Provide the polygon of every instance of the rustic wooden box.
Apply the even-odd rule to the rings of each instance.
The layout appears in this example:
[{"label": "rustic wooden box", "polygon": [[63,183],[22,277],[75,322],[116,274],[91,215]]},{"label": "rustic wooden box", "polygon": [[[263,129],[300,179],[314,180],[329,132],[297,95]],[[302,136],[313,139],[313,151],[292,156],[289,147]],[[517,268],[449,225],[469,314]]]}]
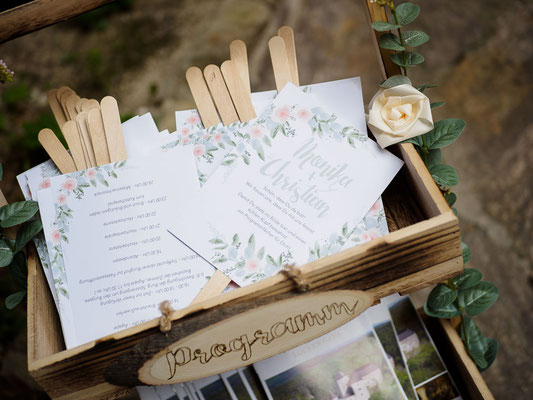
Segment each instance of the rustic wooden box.
[{"label": "rustic wooden box", "polygon": [[[344,299],[354,295],[354,312],[333,323],[320,323],[310,328],[299,342],[286,336],[250,359],[230,362],[223,366],[201,366],[189,371],[190,375],[172,378],[188,380],[235,368],[237,362],[244,365],[278,353],[333,329],[354,316],[365,307],[392,293],[408,293],[455,276],[463,270],[461,244],[457,218],[444,199],[412,144],[393,145],[392,151],[404,160],[405,166],[383,195],[388,224],[391,232],[387,235],[342,252],[301,266],[302,277],[310,284],[309,294],[296,294],[293,281],[280,274],[244,288],[196,303],[171,315],[173,326],[168,334],[160,333],[158,319],[65,351],[58,316],[35,251],[31,248],[28,267],[28,370],[36,381],[55,399],[92,399],[115,398],[130,391],[133,386],[139,383],[139,371],[150,358],[162,358],[171,353],[177,343],[198,338],[235,333],[238,337],[240,327],[261,323],[266,317],[293,310],[305,318],[308,304],[311,308],[324,299]],[[460,355],[455,360],[461,373],[470,386],[481,383],[474,373],[455,331],[442,322],[441,331],[453,350]],[[370,21],[384,18],[377,4],[364,1]],[[380,62],[384,76],[397,73],[378,50]],[[173,382],[153,381],[159,384]],[[86,318],[94,318],[97,324],[97,315]]]}]

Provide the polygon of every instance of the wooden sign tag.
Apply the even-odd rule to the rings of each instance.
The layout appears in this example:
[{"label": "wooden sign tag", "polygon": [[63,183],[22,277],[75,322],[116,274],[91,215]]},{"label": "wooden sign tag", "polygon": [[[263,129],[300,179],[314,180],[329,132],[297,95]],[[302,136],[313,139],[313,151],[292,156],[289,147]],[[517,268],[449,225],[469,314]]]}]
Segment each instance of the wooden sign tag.
[{"label": "wooden sign tag", "polygon": [[291,349],[327,333],[351,320],[368,308],[373,302],[373,296],[365,292],[353,290],[336,290],[301,294],[286,294],[213,309],[198,316],[192,316],[175,322],[168,335],[158,332],[147,338],[111,364],[105,375],[107,381],[113,384],[123,386],[144,385],[165,385],[194,380],[242,367]]}]

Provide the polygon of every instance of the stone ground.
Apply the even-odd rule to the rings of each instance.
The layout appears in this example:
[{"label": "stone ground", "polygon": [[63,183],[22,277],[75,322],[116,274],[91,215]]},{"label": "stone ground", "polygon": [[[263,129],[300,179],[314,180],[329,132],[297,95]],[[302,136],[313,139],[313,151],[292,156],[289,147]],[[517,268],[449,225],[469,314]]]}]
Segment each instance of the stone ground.
[{"label": "stone ground", "polygon": [[[12,202],[20,196],[14,182],[14,175],[46,158],[35,141],[38,129],[50,125],[50,115],[46,108],[46,90],[67,84],[86,97],[100,98],[109,93],[118,98],[122,113],[129,115],[150,111],[156,116],[160,129],[174,129],[174,111],[193,105],[184,77],[185,71],[191,65],[219,64],[229,56],[227,46],[232,39],[240,38],[248,44],[253,90],[266,90],[275,87],[266,44],[279,26],[289,24],[295,29],[301,83],[305,84],[362,75],[365,99],[371,98],[379,79],[374,53],[360,3],[354,0],[321,1],[317,0],[266,1],[246,0],[183,0],[178,4],[171,0],[154,0],[149,3],[122,1],[72,21],[65,22],[2,45],[0,55],[17,74],[17,84],[0,88],[0,158],[5,170],[2,188]],[[500,288],[500,301],[489,311],[476,319],[486,335],[498,338],[501,344],[498,360],[484,375],[496,398],[533,399],[532,351],[533,309],[533,225],[533,115],[531,108],[533,57],[532,27],[533,3],[529,1],[476,0],[461,2],[419,0],[423,11],[416,24],[431,35],[431,41],[420,49],[427,61],[410,74],[415,83],[438,83],[441,87],[428,92],[433,101],[445,100],[448,105],[435,111],[436,118],[457,117],[467,120],[467,129],[460,139],[445,151],[444,159],[459,170],[461,182],[456,191],[463,236],[473,251],[472,263]],[[0,313],[0,398],[46,398],[26,375],[25,352],[24,309],[6,312],[3,308]],[[12,289],[5,273],[0,273],[0,293],[4,298]]]}]

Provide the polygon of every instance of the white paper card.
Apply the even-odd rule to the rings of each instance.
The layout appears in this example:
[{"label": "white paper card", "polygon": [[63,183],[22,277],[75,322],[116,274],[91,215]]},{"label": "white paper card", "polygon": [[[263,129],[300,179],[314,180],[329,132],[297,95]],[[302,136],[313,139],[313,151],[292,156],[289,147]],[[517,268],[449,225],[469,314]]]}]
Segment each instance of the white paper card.
[{"label": "white paper card", "polygon": [[197,197],[183,210],[176,210],[176,223],[171,223],[168,230],[240,285],[243,286],[277,273],[285,265],[291,263],[302,264],[313,258],[324,256],[319,252],[323,242],[330,247],[341,246],[339,239],[348,234],[348,223],[360,222],[404,163],[390,153],[381,151],[375,143],[351,127],[343,125],[317,105],[313,97],[289,83],[262,116],[248,125],[242,142],[229,154],[211,176]]}]

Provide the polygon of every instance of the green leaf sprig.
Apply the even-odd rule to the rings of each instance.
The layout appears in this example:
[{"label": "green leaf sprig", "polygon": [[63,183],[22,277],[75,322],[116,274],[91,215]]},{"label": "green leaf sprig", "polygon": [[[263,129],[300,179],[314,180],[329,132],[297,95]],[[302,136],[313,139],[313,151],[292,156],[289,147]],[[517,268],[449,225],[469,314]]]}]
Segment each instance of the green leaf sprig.
[{"label": "green leaf sprig", "polygon": [[[495,360],[499,343],[494,339],[484,337],[480,330],[471,317],[479,314],[490,308],[498,298],[498,290],[494,284],[482,280],[481,272],[472,268],[466,268],[462,274],[434,287],[429,295],[424,307],[425,312],[430,316],[440,318],[460,317],[461,321],[458,330],[468,352],[480,371],[487,369]],[[407,2],[395,5],[393,0],[377,0],[378,4],[388,8],[392,17],[393,23],[380,21],[372,23],[373,30],[384,32],[379,39],[380,47],[394,52],[390,57],[393,63],[399,66],[401,75],[393,75],[379,85],[386,89],[403,84],[413,85],[407,75],[408,68],[416,66],[424,62],[424,56],[411,49],[427,43],[430,36],[423,31],[405,30],[406,26],[414,21],[420,13],[420,6]],[[457,210],[453,207],[458,196],[450,189],[459,183],[458,172],[451,166],[441,163],[442,154],[441,149],[455,142],[465,129],[465,122],[460,119],[443,119],[434,123],[434,128],[425,134],[408,139],[403,143],[412,143],[420,155],[434,180],[439,187],[445,199],[457,216]],[[467,264],[471,258],[471,252],[466,244],[462,242],[463,263]],[[437,86],[432,84],[424,84],[416,88],[421,92]],[[431,102],[431,109],[445,105],[444,101]]]},{"label": "green leaf sprig", "polygon": [[[0,208],[0,268],[6,268],[9,272],[17,286],[19,286],[21,290],[11,294],[5,300],[5,305],[9,310],[15,307],[26,297],[27,291],[27,268],[26,257],[23,250],[27,243],[37,235],[42,229],[42,223],[40,218],[34,218],[38,210],[38,204],[34,201],[23,201],[5,205]],[[15,240],[12,240],[6,230],[20,225],[17,231]],[[0,164],[0,180],[1,182],[3,169]]]}]

